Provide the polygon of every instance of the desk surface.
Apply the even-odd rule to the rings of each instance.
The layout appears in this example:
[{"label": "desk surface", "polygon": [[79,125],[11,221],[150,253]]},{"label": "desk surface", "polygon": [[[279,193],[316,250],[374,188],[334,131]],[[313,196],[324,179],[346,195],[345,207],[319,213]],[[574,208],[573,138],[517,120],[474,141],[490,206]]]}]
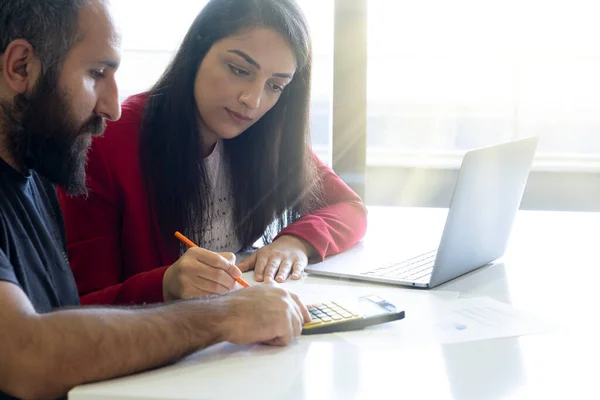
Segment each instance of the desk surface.
[{"label": "desk surface", "polygon": [[[558,328],[544,334],[452,344],[422,344],[395,342],[373,345],[373,340],[361,344],[359,335],[352,342],[334,334],[300,338],[287,347],[279,348],[260,345],[240,346],[221,344],[197,353],[171,366],[127,377],[78,387],[69,394],[69,399],[240,399],[369,399],[384,398],[487,399],[600,398],[595,363],[600,355],[596,305],[600,302],[594,290],[600,274],[600,213],[576,213],[519,211],[505,257],[496,264],[482,268],[429,291],[308,276],[298,283],[287,284],[293,290],[307,284],[373,288],[375,292],[405,293],[417,298],[456,293],[460,297],[488,296],[559,324]],[[324,261],[334,262],[341,257],[351,260],[364,260],[374,257],[384,257],[402,251],[402,246],[442,225],[446,211],[438,209],[392,208],[376,207],[370,209],[368,232],[363,242],[345,254]],[[253,282],[251,274],[245,276]]]}]

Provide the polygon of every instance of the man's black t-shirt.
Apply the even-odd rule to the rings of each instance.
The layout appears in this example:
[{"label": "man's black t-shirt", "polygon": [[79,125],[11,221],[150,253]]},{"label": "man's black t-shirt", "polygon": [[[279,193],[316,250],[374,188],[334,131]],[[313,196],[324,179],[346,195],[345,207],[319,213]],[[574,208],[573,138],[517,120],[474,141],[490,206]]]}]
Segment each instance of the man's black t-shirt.
[{"label": "man's black t-shirt", "polygon": [[[54,186],[34,171],[23,176],[0,158],[0,280],[14,283],[23,289],[38,313],[45,313],[59,307],[79,305],[79,298],[75,282],[69,266],[67,256],[64,224]],[[0,400],[12,398],[0,391]],[[0,343],[4,346],[10,346],[10,343]]]}]

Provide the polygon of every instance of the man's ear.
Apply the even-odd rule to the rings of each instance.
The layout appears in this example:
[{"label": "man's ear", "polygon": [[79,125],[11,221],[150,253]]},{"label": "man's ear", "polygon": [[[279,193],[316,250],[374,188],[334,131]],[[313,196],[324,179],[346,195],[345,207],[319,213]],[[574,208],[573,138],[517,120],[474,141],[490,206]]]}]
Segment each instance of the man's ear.
[{"label": "man's ear", "polygon": [[17,39],[10,43],[2,55],[1,61],[0,72],[7,84],[16,94],[24,93],[33,88],[41,71],[41,65],[39,60],[36,56],[31,44],[25,40],[21,39]]}]

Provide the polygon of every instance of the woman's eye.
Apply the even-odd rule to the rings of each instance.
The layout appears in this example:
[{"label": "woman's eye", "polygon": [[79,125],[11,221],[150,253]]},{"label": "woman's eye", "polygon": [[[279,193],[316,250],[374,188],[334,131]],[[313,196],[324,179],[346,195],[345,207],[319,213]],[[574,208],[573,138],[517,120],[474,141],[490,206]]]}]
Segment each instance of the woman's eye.
[{"label": "woman's eye", "polygon": [[243,69],[237,67],[231,64],[229,64],[229,67],[232,72],[236,75],[241,76],[245,76],[249,75],[249,72]]},{"label": "woman's eye", "polygon": [[281,85],[275,84],[271,84],[270,86],[273,91],[277,92],[281,92],[283,91],[285,87]]},{"label": "woman's eye", "polygon": [[93,70],[89,72],[91,73],[90,74],[93,78],[98,79],[103,78],[105,75],[104,71],[100,70]]}]

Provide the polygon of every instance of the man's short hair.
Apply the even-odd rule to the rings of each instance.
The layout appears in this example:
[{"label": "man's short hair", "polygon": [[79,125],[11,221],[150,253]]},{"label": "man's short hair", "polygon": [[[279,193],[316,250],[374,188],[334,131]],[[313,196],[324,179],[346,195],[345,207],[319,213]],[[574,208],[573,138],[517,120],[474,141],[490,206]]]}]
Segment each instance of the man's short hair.
[{"label": "man's short hair", "polygon": [[36,55],[40,59],[43,73],[53,69],[59,69],[68,51],[81,39],[79,33],[78,18],[81,8],[94,0],[0,0],[0,54],[4,53],[11,42],[18,39],[24,39],[32,45]]}]

